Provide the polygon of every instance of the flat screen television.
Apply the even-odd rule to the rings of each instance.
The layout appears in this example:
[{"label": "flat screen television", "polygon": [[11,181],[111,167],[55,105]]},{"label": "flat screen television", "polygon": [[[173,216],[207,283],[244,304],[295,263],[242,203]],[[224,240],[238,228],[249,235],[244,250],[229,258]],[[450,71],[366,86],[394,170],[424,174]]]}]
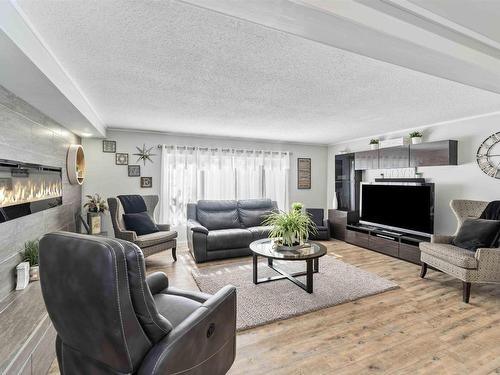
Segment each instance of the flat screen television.
[{"label": "flat screen television", "polygon": [[401,185],[393,184],[373,184],[361,184],[361,202],[360,223],[365,224],[378,226],[384,228],[414,234],[428,236],[434,233],[434,184],[430,183]]}]

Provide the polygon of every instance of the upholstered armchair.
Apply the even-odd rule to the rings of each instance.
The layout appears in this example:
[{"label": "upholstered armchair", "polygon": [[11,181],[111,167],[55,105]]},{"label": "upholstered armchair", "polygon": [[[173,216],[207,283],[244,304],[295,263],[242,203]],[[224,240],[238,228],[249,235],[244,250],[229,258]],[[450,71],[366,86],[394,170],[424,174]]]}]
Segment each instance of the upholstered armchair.
[{"label": "upholstered armchair", "polygon": [[459,279],[463,282],[463,301],[468,304],[470,296],[471,283],[500,283],[500,248],[480,248],[475,252],[460,248],[453,245],[452,242],[459,229],[465,220],[469,218],[478,218],[486,207],[489,202],[468,200],[451,200],[450,206],[457,219],[458,225],[454,236],[436,235],[432,236],[430,243],[422,242],[420,244],[422,269],[421,270],[421,278],[425,277],[428,265],[433,267]]},{"label": "upholstered armchair", "polygon": [[[124,209],[119,199],[114,197],[107,199],[115,235],[116,238],[132,242],[141,248],[146,257],[164,250],[172,249],[172,256],[175,262],[177,260],[176,253],[176,244],[177,232],[172,230],[169,224],[156,224],[160,231],[158,232],[142,235],[137,235],[137,233],[126,229],[124,220],[123,219]],[[155,209],[159,201],[158,195],[144,195],[142,197],[146,206],[147,213],[155,223]]]},{"label": "upholstered armchair", "polygon": [[305,213],[309,214],[312,220],[316,226],[317,233],[311,233],[309,237],[312,240],[330,240],[330,229],[329,220],[324,218],[324,209],[320,208],[307,208]]},{"label": "upholstered armchair", "polygon": [[179,290],[170,286],[167,276],[160,272],[146,276],[143,253],[136,245],[122,240],[64,232],[46,234],[40,241],[40,278],[43,297],[50,318],[57,332],[56,351],[61,375],[82,374],[122,374],[155,375],[178,374],[193,375],[204,374],[221,375],[226,373],[234,362],[236,346],[236,289],[228,285],[212,296],[204,293]]}]

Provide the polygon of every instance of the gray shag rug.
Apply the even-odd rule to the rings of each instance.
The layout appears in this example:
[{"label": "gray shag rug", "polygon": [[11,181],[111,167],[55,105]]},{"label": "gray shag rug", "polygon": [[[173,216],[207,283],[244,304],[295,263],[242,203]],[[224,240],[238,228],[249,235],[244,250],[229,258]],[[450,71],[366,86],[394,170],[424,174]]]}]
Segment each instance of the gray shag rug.
[{"label": "gray shag rug", "polygon": [[[287,279],[263,283],[256,285],[252,283],[252,262],[239,263],[220,266],[215,266],[194,270],[192,274],[198,286],[202,292],[213,294],[226,285],[230,284],[235,286],[237,290],[237,329],[242,330],[318,310],[387,291],[399,287],[394,282],[341,261],[327,254],[319,259],[319,273],[314,274],[314,289],[311,295]],[[287,272],[296,272],[305,270],[305,262],[281,262],[275,260],[275,264]],[[276,272],[267,267],[267,263],[259,262],[258,278],[273,276]],[[305,277],[298,278],[305,283]]]}]

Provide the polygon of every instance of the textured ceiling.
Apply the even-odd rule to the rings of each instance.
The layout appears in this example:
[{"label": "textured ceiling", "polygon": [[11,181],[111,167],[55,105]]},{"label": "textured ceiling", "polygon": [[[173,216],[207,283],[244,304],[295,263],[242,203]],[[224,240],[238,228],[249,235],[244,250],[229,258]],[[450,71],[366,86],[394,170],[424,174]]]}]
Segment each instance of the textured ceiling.
[{"label": "textured ceiling", "polygon": [[18,0],[19,5],[47,45],[85,94],[108,127],[138,129],[326,144],[500,110],[500,95],[484,91],[381,62],[178,2],[162,1],[131,2],[115,1],[58,1]]}]

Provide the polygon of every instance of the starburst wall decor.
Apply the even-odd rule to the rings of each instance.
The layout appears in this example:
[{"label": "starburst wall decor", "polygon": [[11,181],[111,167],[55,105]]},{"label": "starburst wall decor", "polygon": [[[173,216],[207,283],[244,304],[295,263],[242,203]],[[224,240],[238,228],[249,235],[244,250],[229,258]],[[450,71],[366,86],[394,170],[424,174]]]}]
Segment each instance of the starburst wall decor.
[{"label": "starburst wall decor", "polygon": [[145,167],[145,165],[148,160],[153,163],[153,161],[150,156],[154,156],[157,154],[152,153],[153,147],[147,149],[144,143],[142,149],[136,146],[136,148],[138,151],[138,153],[134,153],[133,155],[138,156],[137,162],[143,161]]}]

